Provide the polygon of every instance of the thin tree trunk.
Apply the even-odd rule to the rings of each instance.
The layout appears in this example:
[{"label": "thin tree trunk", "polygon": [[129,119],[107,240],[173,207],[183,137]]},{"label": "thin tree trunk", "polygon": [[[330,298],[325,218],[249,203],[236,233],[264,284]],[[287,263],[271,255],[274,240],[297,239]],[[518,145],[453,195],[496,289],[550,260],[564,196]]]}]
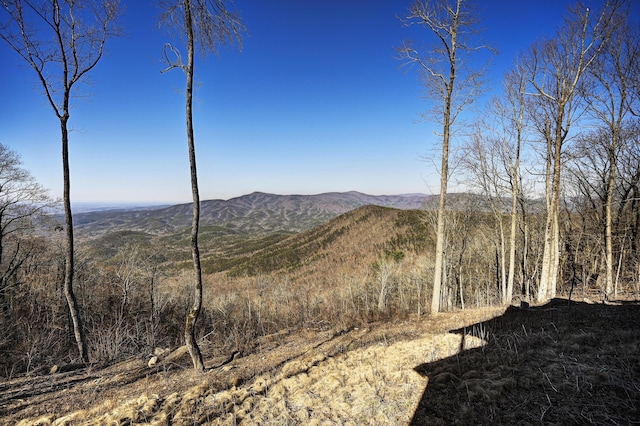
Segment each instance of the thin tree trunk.
[{"label": "thin tree trunk", "polygon": [[545,128],[545,137],[547,141],[546,160],[545,187],[546,215],[544,238],[543,254],[540,275],[537,298],[538,303],[546,301],[550,278],[550,256],[551,244],[552,198],[553,196],[551,192],[552,184],[552,153],[550,137],[549,122]]},{"label": "thin tree trunk", "polygon": [[518,186],[517,175],[518,161],[516,158],[516,165],[513,169],[512,176],[513,181],[512,190],[512,199],[511,224],[509,242],[509,260],[507,286],[507,303],[511,303],[513,296],[513,291],[515,275],[515,259],[516,249],[517,227],[517,200]]},{"label": "thin tree trunk", "polygon": [[501,300],[502,304],[506,304],[510,301],[507,297],[507,281],[506,258],[506,246],[504,233],[504,229],[502,221],[501,212],[496,216],[499,223],[499,234],[500,242],[499,240],[500,262],[500,278]]},{"label": "thin tree trunk", "polygon": [[204,365],[202,355],[197,343],[195,335],[195,325],[200,314],[202,305],[202,276],[198,240],[200,205],[198,186],[192,112],[193,95],[194,51],[194,42],[193,23],[190,0],[184,0],[185,16],[188,44],[188,64],[186,68],[186,118],[187,138],[189,155],[191,183],[193,200],[193,212],[191,236],[191,245],[195,279],[194,296],[193,303],[187,316],[185,326],[185,343],[189,351],[195,370],[204,371]]},{"label": "thin tree trunk", "polygon": [[614,137],[614,142],[609,154],[609,166],[610,168],[608,177],[605,207],[605,229],[606,271],[605,278],[606,282],[605,287],[605,296],[607,300],[610,299],[613,294],[613,248],[612,225],[612,210],[613,194],[615,190],[615,155],[612,153],[615,152],[615,134]]},{"label": "thin tree trunk", "polygon": [[[442,177],[441,180],[441,190],[438,213],[436,232],[436,247],[434,272],[433,291],[431,305],[431,312],[436,313],[440,311],[440,306],[442,282],[443,274],[442,275],[444,254],[444,235],[445,231],[444,220],[446,195],[446,178]],[[444,155],[443,153],[443,164],[444,162]],[[444,192],[442,192],[444,187]]]},{"label": "thin tree trunk", "polygon": [[[517,72],[512,75],[518,78],[512,81],[518,84],[514,86],[511,86],[514,90],[513,100],[516,136],[515,157],[510,169],[510,177],[512,202],[511,209],[511,225],[509,243],[509,260],[507,290],[508,304],[513,300],[513,294],[516,270],[516,256],[519,194],[521,190],[519,178],[520,174],[520,157],[521,153],[525,112],[526,112],[524,97],[525,93],[524,75],[522,73],[522,68],[517,68]],[[522,283],[524,283],[525,278],[523,266]],[[522,202],[523,216],[524,220],[524,213],[525,206]],[[526,253],[526,243],[522,251]],[[523,265],[526,257],[523,252]]]},{"label": "thin tree trunk", "polygon": [[561,186],[561,161],[562,147],[564,139],[562,124],[564,120],[564,110],[560,116],[560,120],[557,125],[556,130],[554,168],[552,191],[552,219],[551,264],[551,268],[549,276],[550,279],[548,289],[547,298],[551,299],[556,297],[559,268],[560,248],[560,234],[559,230],[560,226],[559,215],[560,196]]},{"label": "thin tree trunk", "polygon": [[74,334],[78,350],[83,362],[89,362],[87,344],[77,300],[73,290],[74,268],[74,241],[73,222],[70,198],[70,176],[68,146],[68,114],[60,118],[62,138],[63,181],[63,202],[64,206],[66,227],[65,226],[66,236],[65,265],[64,292],[68,305],[73,327]]},{"label": "thin tree trunk", "polygon": [[462,263],[460,263],[458,269],[458,279],[460,296],[461,308],[463,310],[465,310],[464,293],[464,288],[462,272]]},{"label": "thin tree trunk", "polygon": [[[531,302],[530,287],[530,278],[528,272],[528,226],[525,222],[521,231],[523,236],[523,244],[521,264],[521,275],[522,283],[521,294],[524,295],[527,302]],[[523,221],[527,220],[523,217]]]},{"label": "thin tree trunk", "polygon": [[451,105],[453,93],[453,87],[455,80],[455,35],[452,40],[453,59],[451,61],[451,70],[445,103],[443,134],[443,142],[441,164],[441,181],[437,223],[436,236],[436,251],[433,290],[431,309],[432,314],[440,311],[441,303],[441,296],[443,280],[444,249],[445,229],[446,196],[448,183],[448,170],[451,117]]}]

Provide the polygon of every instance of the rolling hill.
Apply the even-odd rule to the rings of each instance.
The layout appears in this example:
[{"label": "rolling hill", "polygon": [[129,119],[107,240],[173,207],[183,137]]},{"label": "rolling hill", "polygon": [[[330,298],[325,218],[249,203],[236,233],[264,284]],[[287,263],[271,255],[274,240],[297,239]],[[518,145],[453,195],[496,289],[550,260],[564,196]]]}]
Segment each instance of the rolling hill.
[{"label": "rolling hill", "polygon": [[[266,225],[257,230],[257,224],[250,225],[248,217],[236,218],[234,222],[240,229],[216,225],[201,226],[199,241],[201,250],[203,273],[208,274],[223,273],[232,276],[251,276],[276,273],[281,274],[287,273],[293,278],[301,276],[310,277],[332,276],[341,271],[346,272],[363,271],[381,258],[392,256],[404,256],[405,252],[423,253],[431,242],[430,231],[425,220],[425,212],[416,209],[406,210],[376,205],[364,205],[328,219],[315,227],[298,232],[276,230],[276,215],[265,209],[256,209],[271,225]],[[184,227],[175,233],[155,234],[139,230],[128,230],[104,231],[91,238],[83,238],[82,246],[88,248],[96,259],[106,261],[127,245],[154,247],[152,251],[164,253],[164,265],[169,269],[178,270],[191,268],[189,240],[190,236],[188,228]],[[323,213],[316,205],[304,210],[309,224],[321,220],[322,215],[331,216],[325,209]],[[123,212],[124,215],[135,215],[139,212]]]},{"label": "rolling hill", "polygon": [[236,245],[234,250],[204,256],[203,265],[205,272],[227,272],[233,275],[247,275],[266,274],[276,272],[293,272],[292,276],[331,276],[337,273],[357,270],[369,266],[381,257],[394,255],[402,256],[405,251],[417,252],[423,250],[429,242],[429,233],[423,218],[423,212],[416,210],[405,210],[371,205],[367,205],[348,212],[312,229],[281,238],[266,237],[250,243]]}]

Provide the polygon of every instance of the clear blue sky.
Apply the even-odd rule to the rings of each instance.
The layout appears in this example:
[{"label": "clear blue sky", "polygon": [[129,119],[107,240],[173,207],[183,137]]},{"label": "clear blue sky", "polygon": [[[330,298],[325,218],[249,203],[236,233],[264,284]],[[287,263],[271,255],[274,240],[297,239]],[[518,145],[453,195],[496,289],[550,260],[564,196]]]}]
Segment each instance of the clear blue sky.
[{"label": "clear blue sky", "polygon": [[[396,17],[405,14],[410,0],[235,0],[248,30],[242,53],[227,49],[196,63],[195,131],[201,199],[229,198],[256,191],[288,194],[354,190],[372,194],[437,193],[439,176],[429,157],[439,156],[436,127],[420,117],[431,105],[421,97],[421,86],[415,73],[401,70],[394,51],[409,34]],[[108,44],[108,53],[91,75],[90,98],[74,99],[70,155],[73,202],[188,202],[191,198],[184,121],[184,74],[177,70],[161,75],[160,53],[168,37],[157,28],[155,1],[121,1],[127,7],[122,22],[127,35]],[[33,71],[24,65],[21,58],[0,41],[1,73],[0,142],[20,153],[24,166],[56,197],[60,196],[62,183],[59,122],[42,95]],[[552,35],[568,2],[553,0],[526,1],[492,0],[482,6],[486,39],[501,52],[492,65],[488,89],[498,90],[501,77],[518,53],[540,37]],[[418,33],[426,39],[431,36],[425,31]]]}]

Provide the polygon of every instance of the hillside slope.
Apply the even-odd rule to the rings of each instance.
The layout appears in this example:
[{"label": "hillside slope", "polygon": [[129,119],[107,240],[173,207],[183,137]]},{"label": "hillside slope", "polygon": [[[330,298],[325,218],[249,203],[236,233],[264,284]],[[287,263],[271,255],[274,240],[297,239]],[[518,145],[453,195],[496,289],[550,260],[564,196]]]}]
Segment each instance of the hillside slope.
[{"label": "hillside slope", "polygon": [[0,424],[14,425],[119,424],[185,425],[200,424],[390,424],[430,425],[435,424],[637,424],[640,420],[640,385],[638,371],[640,363],[638,314],[640,306],[636,301],[611,304],[576,303],[558,298],[545,305],[523,309],[512,307],[462,311],[418,318],[405,322],[374,324],[358,329],[328,331],[306,330],[299,333],[266,336],[257,343],[258,351],[225,364],[223,357],[213,358],[205,350],[207,373],[193,374],[184,347],[161,357],[156,365],[149,367],[146,359],[136,358],[112,366],[15,379],[0,384]]},{"label": "hillside slope", "polygon": [[186,348],[182,347],[159,357],[157,364],[149,367],[145,357],[133,358],[110,366],[95,366],[39,376],[17,378],[0,384],[0,425],[149,424],[153,425],[234,424],[312,424],[313,419],[342,424],[407,424],[427,381],[411,369],[424,360],[424,353],[430,353],[430,359],[438,359],[455,354],[459,350],[460,339],[446,331],[488,319],[500,313],[503,309],[486,309],[407,322],[371,324],[367,327],[347,330],[321,330],[307,329],[292,333],[279,333],[256,340],[256,351],[236,358],[227,364],[226,356],[215,356],[204,345],[203,352],[208,370],[204,375],[193,372]]},{"label": "hillside slope", "polygon": [[[274,232],[270,233],[249,234],[220,226],[202,226],[199,234],[203,270],[206,274],[223,273],[232,276],[253,276],[262,274],[283,273],[310,278],[318,276],[332,277],[342,273],[350,273],[368,268],[375,262],[388,256],[403,256],[409,253],[426,253],[432,244],[431,231],[426,223],[425,213],[420,210],[406,210],[370,205],[366,205],[347,212],[311,229],[295,233]],[[174,234],[156,235],[140,231],[111,231],[83,241],[83,247],[87,247],[96,258],[107,260],[129,244],[153,247],[164,252],[166,268],[190,268],[189,233],[186,228]]]},{"label": "hillside slope", "polygon": [[203,265],[206,272],[228,272],[233,275],[253,275],[277,272],[287,272],[308,278],[315,276],[328,276],[360,270],[387,256],[403,256],[405,251],[421,252],[430,244],[431,238],[424,219],[424,212],[417,210],[404,210],[368,205],[345,213],[326,223],[307,231],[301,232],[262,247],[244,252],[238,247],[237,253],[227,252],[227,256],[206,256]]}]

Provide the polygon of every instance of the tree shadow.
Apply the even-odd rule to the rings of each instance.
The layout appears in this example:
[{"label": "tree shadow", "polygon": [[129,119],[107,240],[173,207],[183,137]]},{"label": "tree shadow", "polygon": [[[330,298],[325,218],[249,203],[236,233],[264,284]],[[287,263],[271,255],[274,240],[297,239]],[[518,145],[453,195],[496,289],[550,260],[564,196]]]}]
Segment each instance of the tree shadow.
[{"label": "tree shadow", "polygon": [[461,348],[470,335],[487,341],[483,347],[460,351],[457,355],[415,367],[415,371],[428,378],[428,383],[415,411],[410,425],[492,424],[640,424],[640,302],[621,302],[613,304],[591,304],[555,299],[544,305],[524,308],[509,307],[502,316],[451,332],[461,334]]}]

